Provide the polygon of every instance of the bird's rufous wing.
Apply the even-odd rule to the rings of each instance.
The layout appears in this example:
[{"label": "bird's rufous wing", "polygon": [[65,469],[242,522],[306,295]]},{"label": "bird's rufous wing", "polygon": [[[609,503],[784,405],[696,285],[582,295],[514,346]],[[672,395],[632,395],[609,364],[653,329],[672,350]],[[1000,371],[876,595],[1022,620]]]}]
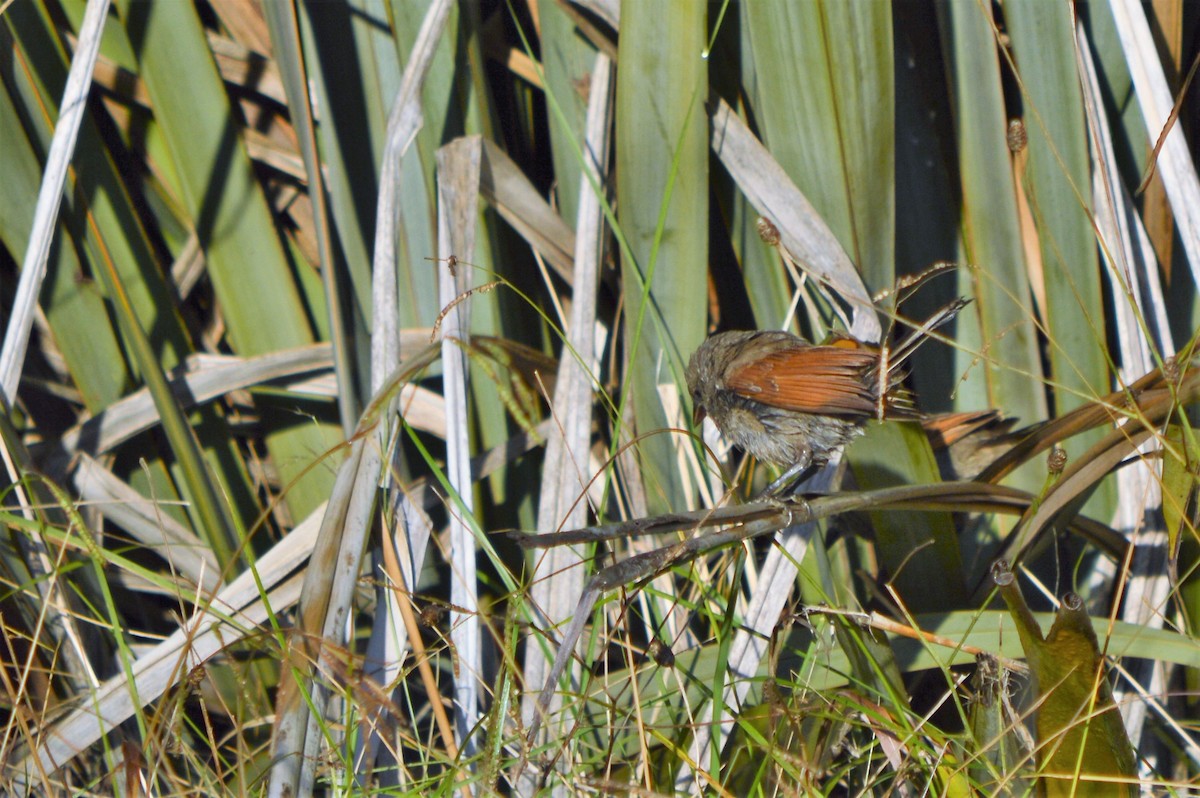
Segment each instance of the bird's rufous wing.
[{"label": "bird's rufous wing", "polygon": [[870,374],[880,355],[871,348],[849,342],[838,341],[833,344],[787,348],[759,357],[735,370],[726,380],[727,387],[743,397],[768,405],[809,414],[852,415],[874,415],[876,411],[878,388]]}]

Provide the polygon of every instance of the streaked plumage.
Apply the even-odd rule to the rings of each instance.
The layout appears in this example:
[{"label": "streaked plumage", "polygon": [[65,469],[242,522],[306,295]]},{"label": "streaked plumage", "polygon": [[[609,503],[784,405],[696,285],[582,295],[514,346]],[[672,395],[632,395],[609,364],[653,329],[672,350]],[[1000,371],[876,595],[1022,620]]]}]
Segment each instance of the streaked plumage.
[{"label": "streaked plumage", "polygon": [[961,299],[942,309],[892,349],[883,350],[843,336],[815,345],[798,336],[783,331],[737,331],[720,333],[707,339],[692,356],[685,373],[697,423],[707,414],[730,442],[766,462],[788,468],[797,473],[812,465],[820,465],[861,431],[868,418],[919,418],[903,385],[906,361],[931,330],[953,318],[967,302]]}]

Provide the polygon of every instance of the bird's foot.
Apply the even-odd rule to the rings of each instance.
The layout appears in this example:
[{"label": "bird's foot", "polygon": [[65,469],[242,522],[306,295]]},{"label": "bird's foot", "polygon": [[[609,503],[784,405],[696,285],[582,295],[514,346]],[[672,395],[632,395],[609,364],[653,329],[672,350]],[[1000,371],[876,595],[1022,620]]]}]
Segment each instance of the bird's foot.
[{"label": "bird's foot", "polygon": [[806,456],[788,468],[762,492],[754,500],[759,501],[782,500],[788,498],[789,494],[803,481],[812,465],[812,456]]}]

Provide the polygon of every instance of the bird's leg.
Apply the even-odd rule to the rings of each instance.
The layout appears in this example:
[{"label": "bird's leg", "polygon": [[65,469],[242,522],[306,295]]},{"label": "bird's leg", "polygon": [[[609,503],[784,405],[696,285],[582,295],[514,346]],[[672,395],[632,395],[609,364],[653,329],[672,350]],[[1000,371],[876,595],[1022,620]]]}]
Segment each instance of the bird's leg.
[{"label": "bird's leg", "polygon": [[799,459],[768,486],[764,492],[757,498],[763,500],[778,499],[790,492],[800,481],[811,466],[813,461],[811,449],[805,445]]}]

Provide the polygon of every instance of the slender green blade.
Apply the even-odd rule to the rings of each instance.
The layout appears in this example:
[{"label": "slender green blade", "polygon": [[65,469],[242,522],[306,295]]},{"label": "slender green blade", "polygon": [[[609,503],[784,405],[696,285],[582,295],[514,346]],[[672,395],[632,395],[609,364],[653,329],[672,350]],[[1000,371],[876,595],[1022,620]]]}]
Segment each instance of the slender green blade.
[{"label": "slender green blade", "polygon": [[[450,12],[445,35],[439,41],[422,90],[424,124],[401,164],[401,178],[404,189],[400,194],[400,212],[397,273],[401,327],[432,327],[441,309],[437,297],[437,268],[428,259],[437,255],[435,165],[435,151],[457,134],[479,131],[477,101],[461,63],[464,58],[462,38],[452,32],[459,30],[462,11],[457,5]],[[390,3],[394,44],[400,63],[407,63],[429,4],[426,0],[394,0]],[[477,252],[475,261],[482,265],[481,254]],[[486,280],[483,275],[478,275],[480,283]]]}]

